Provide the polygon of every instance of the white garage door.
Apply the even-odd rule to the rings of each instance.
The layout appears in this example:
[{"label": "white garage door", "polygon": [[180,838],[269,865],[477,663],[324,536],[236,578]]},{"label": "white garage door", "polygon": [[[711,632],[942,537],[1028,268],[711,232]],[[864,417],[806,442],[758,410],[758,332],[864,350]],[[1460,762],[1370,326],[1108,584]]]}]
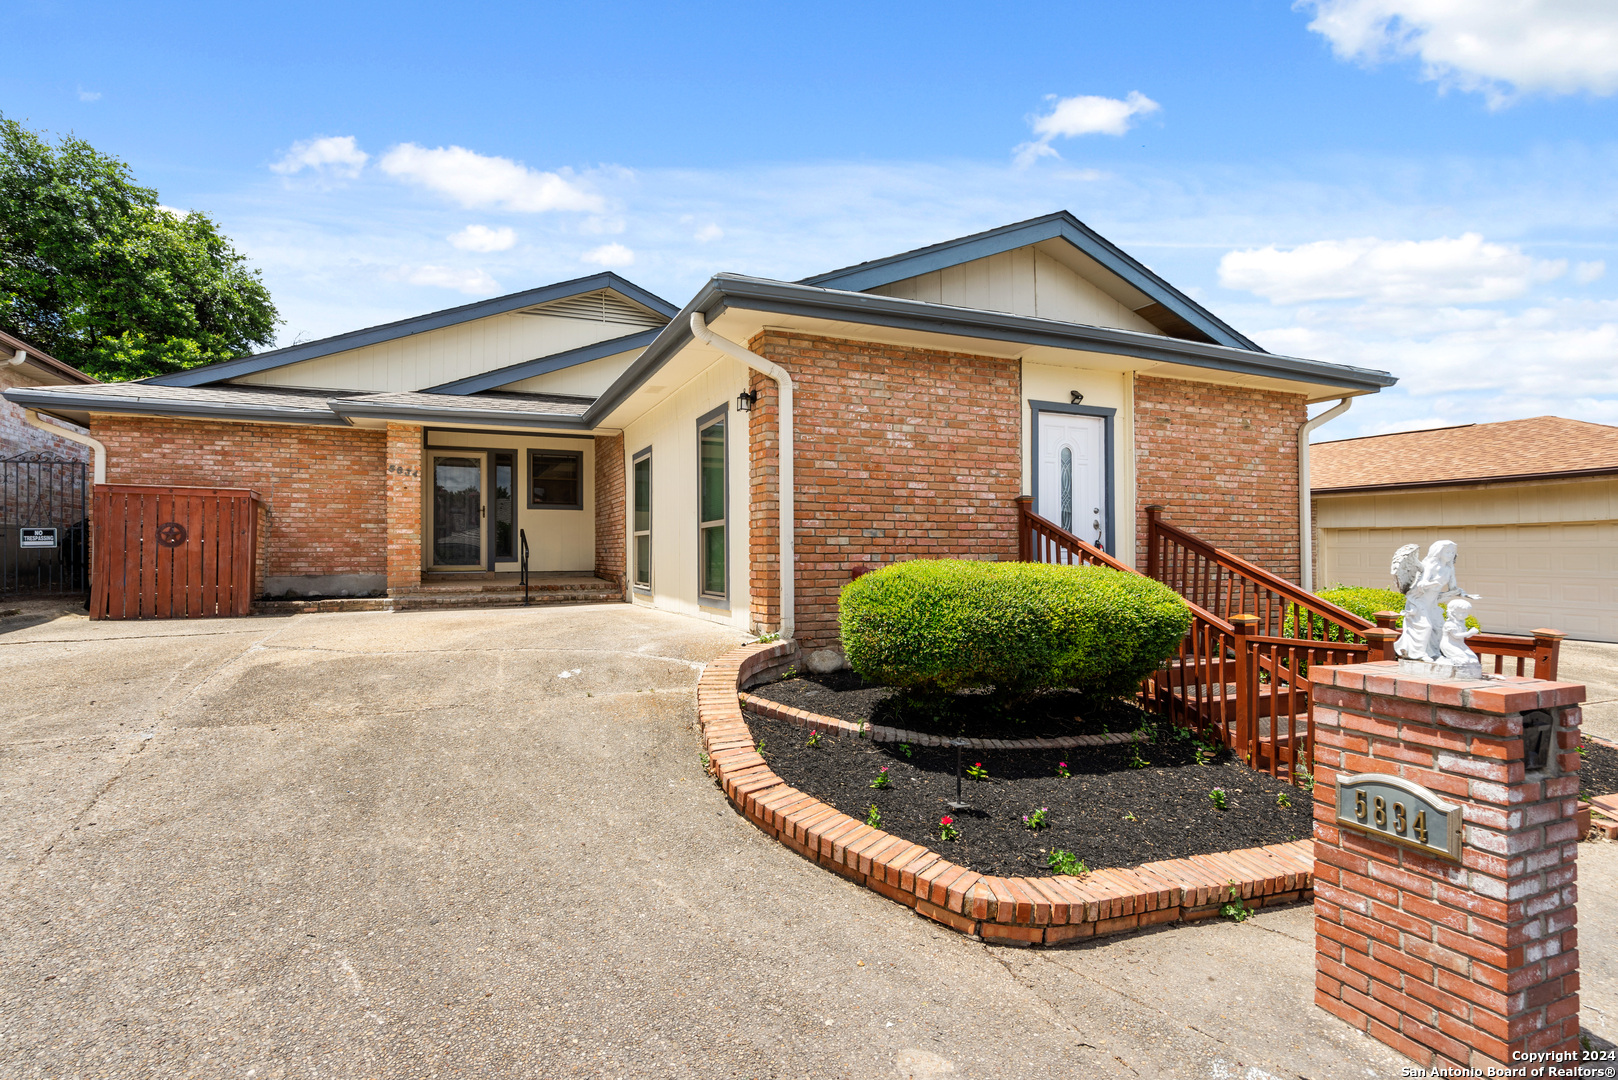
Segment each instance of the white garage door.
[{"label": "white garage door", "polygon": [[1618,641],[1618,521],[1434,528],[1323,529],[1319,582],[1393,588],[1389,567],[1393,553],[1404,543],[1419,543],[1423,555],[1431,541],[1448,538],[1459,544],[1458,579],[1465,590],[1482,595],[1473,611],[1486,631],[1518,634],[1541,626],[1561,630],[1577,639]]}]

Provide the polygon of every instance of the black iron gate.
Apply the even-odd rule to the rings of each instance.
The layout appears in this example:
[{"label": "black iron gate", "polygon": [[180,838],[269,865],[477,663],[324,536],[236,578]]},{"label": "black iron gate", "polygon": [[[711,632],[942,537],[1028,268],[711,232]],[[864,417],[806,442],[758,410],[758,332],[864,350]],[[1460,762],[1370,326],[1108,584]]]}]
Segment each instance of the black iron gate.
[{"label": "black iron gate", "polygon": [[0,460],[0,592],[79,592],[88,590],[88,467],[85,462],[60,459],[35,453]]}]

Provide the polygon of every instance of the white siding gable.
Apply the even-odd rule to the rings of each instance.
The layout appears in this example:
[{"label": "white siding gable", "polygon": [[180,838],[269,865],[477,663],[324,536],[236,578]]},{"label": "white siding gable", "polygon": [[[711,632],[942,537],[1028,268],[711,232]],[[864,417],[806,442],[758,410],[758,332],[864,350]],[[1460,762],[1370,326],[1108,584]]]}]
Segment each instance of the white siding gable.
[{"label": "white siding gable", "polygon": [[588,294],[454,325],[246,375],[231,381],[247,384],[377,392],[418,391],[507,366],[631,334],[663,324],[663,318],[615,295]]},{"label": "white siding gable", "polygon": [[1083,275],[1036,246],[1032,245],[867,290],[879,295],[1144,332],[1162,335],[1162,331]]}]

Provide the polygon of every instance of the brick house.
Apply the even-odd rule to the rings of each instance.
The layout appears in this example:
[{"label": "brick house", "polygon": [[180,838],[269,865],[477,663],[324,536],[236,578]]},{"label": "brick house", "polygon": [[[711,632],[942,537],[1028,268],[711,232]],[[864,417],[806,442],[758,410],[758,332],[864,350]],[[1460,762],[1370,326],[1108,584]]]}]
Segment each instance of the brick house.
[{"label": "brick house", "polygon": [[784,628],[823,664],[836,663],[836,593],[857,571],[916,556],[1016,559],[1020,495],[1031,496],[1036,512],[1133,564],[1145,535],[1143,507],[1159,502],[1206,538],[1294,580],[1300,556],[1299,435],[1309,403],[1375,392],[1395,381],[1386,373],[1268,353],[1066,212],[1059,213],[795,282],[718,274],[680,310],[610,272],[137,383],[6,392],[9,399],[86,425],[105,446],[109,483],[253,486],[267,503],[262,594],[408,595],[449,578],[515,571],[525,536],[533,570],[596,575],[631,600],[761,632]]}]

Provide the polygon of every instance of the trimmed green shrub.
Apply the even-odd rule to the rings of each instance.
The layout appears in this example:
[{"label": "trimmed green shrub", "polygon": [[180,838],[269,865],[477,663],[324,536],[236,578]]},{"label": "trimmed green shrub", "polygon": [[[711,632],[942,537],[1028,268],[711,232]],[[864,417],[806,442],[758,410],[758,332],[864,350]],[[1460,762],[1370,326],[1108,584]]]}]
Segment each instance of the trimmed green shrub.
[{"label": "trimmed green shrub", "polygon": [[916,560],[896,564],[865,575],[845,586],[840,597],[841,640],[850,665],[867,680],[922,693],[987,687],[1010,694],[1071,687],[1097,696],[1130,693],[1180,642],[1191,625],[1190,611],[1175,592],[1150,578],[1104,568],[953,560]]}]

